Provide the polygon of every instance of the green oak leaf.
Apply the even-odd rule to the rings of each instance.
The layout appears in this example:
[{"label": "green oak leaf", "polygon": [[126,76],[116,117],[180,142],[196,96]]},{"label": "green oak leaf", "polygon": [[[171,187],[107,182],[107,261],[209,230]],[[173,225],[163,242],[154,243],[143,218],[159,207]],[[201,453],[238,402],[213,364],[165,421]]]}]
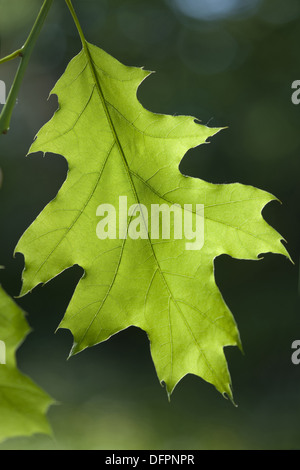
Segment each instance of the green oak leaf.
[{"label": "green oak leaf", "polygon": [[[237,326],[216,285],[214,275],[214,259],[223,253],[239,259],[257,259],[261,253],[271,252],[289,256],[281,242],[282,237],[263,220],[261,213],[265,205],[276,197],[253,187],[236,184],[217,185],[182,175],[178,168],[180,161],[189,149],[204,143],[220,129],[212,129],[200,124],[192,117],[155,114],[143,108],[137,98],[137,88],[150,73],[140,68],[125,66],[97,47],[85,42],[82,50],[71,62],[53,90],[59,100],[59,108],[52,119],[41,129],[29,152],[48,152],[63,155],[68,163],[68,175],[56,197],[42,212],[24,234],[15,250],[25,255],[22,296],[40,283],[44,284],[68,268],[76,264],[84,268],[84,274],[77,286],[60,327],[70,329],[74,337],[73,354],[106,340],[114,334],[131,326],[136,326],[147,332],[151,345],[152,356],[160,382],[165,383],[169,396],[182,377],[189,373],[199,376],[216,387],[221,393],[232,398],[231,383],[223,346],[241,345]],[[179,205],[192,204],[193,224],[201,217],[204,222],[204,246],[197,250],[186,250],[186,239],[177,239],[172,232],[170,240],[153,238],[144,218],[144,229],[148,228],[145,238],[135,239],[131,237],[100,240],[96,235],[97,225],[101,219],[96,215],[99,204],[109,204],[116,208],[117,230],[128,232],[138,213],[129,215],[123,220],[124,213],[119,213],[119,196],[127,197],[128,206],[142,204],[149,210],[155,204]],[[196,204],[204,204],[204,216],[196,213]]]},{"label": "green oak leaf", "polygon": [[30,330],[24,315],[20,309],[8,295],[4,291],[0,285],[0,354],[1,358],[0,371],[0,442],[8,438],[19,436],[29,436],[36,433],[51,433],[50,427],[46,418],[46,413],[51,404],[55,402],[48,395],[17,369],[15,354],[17,349],[26,337]]}]

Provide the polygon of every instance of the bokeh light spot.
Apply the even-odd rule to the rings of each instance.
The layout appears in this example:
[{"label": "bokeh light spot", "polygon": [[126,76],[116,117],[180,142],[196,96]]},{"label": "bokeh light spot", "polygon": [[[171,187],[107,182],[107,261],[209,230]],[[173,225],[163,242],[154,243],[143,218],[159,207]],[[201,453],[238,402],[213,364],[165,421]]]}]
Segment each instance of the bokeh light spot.
[{"label": "bokeh light spot", "polygon": [[175,7],[178,11],[188,16],[201,20],[215,20],[225,18],[230,16],[250,13],[254,12],[261,0],[170,0],[169,2],[171,6]]}]

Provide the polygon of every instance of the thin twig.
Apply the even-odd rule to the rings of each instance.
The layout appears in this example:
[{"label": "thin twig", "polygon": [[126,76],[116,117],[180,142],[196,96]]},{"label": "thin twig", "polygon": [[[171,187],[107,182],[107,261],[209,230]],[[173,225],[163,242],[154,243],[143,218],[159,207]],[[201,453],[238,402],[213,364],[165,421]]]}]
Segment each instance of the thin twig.
[{"label": "thin twig", "polygon": [[0,64],[13,59],[17,57],[21,57],[21,61],[19,66],[12,86],[5,105],[0,116],[0,134],[6,134],[9,130],[12,113],[14,108],[21,85],[30,59],[33,50],[41,30],[52,4],[53,0],[45,0],[42,6],[38,16],[30,33],[23,47],[6,57],[0,60]]}]

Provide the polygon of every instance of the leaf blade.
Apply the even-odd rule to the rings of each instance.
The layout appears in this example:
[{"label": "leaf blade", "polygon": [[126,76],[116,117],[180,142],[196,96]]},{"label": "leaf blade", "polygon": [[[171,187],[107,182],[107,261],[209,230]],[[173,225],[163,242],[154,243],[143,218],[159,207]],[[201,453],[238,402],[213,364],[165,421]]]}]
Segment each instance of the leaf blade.
[{"label": "leaf blade", "polygon": [[[41,129],[30,151],[52,152],[64,155],[69,165],[68,176],[57,196],[44,210],[23,236],[15,250],[25,254],[26,264],[22,294],[27,293],[38,284],[47,282],[64,270],[78,263],[86,272],[79,282],[60,327],[70,329],[74,337],[72,355],[106,339],[130,326],[136,326],[146,331],[149,337],[152,355],[160,382],[165,382],[169,395],[184,375],[192,373],[215,385],[220,392],[232,398],[230,377],[223,349],[226,346],[241,346],[237,326],[215,283],[214,276],[214,259],[223,253],[239,259],[257,259],[261,253],[272,252],[288,256],[280,235],[265,222],[261,213],[266,204],[275,199],[272,195],[252,187],[238,184],[216,185],[182,175],[177,167],[188,150],[206,142],[208,138],[220,131],[199,124],[190,116],[170,116],[155,114],[143,108],[137,98],[137,88],[149,74],[143,70],[125,66],[95,46],[87,44],[88,53],[84,50],[72,60],[63,76],[52,91],[58,95],[60,107],[50,122]],[[169,241],[156,241],[148,234],[147,239],[133,240],[129,238],[97,240],[95,235],[97,206],[102,202],[118,208],[120,195],[126,195],[128,206],[143,203],[148,209],[155,204],[204,204],[205,212],[204,248],[197,251],[186,251],[185,239],[177,240],[174,235]],[[42,253],[42,262],[36,257],[36,253]],[[128,216],[127,229],[133,218]],[[195,210],[192,216],[196,221]]]},{"label": "leaf blade", "polygon": [[0,285],[0,336],[6,347],[6,364],[0,365],[0,442],[11,437],[24,436],[30,436],[36,433],[40,433],[51,434],[51,429],[46,417],[46,413],[49,408],[55,401],[51,398],[30,379],[17,369],[15,354],[17,350],[30,331],[29,327],[23,313],[20,309],[8,296]]}]

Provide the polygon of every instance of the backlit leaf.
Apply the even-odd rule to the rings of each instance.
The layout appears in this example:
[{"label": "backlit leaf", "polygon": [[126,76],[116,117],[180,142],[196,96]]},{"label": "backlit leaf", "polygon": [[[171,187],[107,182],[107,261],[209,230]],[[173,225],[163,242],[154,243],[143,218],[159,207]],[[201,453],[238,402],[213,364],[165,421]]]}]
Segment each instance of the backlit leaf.
[{"label": "backlit leaf", "polygon": [[[240,259],[257,259],[261,253],[271,252],[289,256],[281,242],[282,237],[263,220],[261,213],[265,205],[277,198],[256,188],[239,184],[218,185],[182,175],[177,167],[188,150],[203,143],[218,131],[200,124],[193,117],[159,115],[146,110],[137,99],[137,88],[150,73],[140,68],[126,67],[97,47],[87,43],[82,51],[73,59],[53,90],[59,100],[59,109],[39,133],[29,152],[50,152],[62,155],[68,160],[69,170],[66,180],[56,197],[42,212],[22,237],[16,249],[25,255],[22,295],[26,294],[39,284],[47,282],[66,269],[76,264],[84,268],[84,274],[77,287],[60,327],[71,329],[74,339],[73,354],[107,339],[116,333],[133,325],[146,331],[151,344],[151,352],[158,376],[170,394],[180,379],[188,373],[197,374],[232,399],[231,384],[223,346],[241,345],[237,326],[215,283],[214,259],[223,253]],[[139,228],[147,237],[138,239],[121,236],[132,227],[137,215],[128,215],[120,202],[127,201],[127,207],[143,203],[149,215],[154,204],[178,205],[181,216],[188,214],[183,205],[190,204],[194,226],[199,222],[204,232],[203,240],[199,229],[198,249],[187,249],[189,241],[184,237],[177,239],[173,232],[175,222],[171,222],[171,239],[155,238],[145,219]],[[96,230],[101,218],[98,206],[109,203],[116,211],[116,238],[99,239]],[[204,212],[196,213],[196,204],[204,205]]]}]

